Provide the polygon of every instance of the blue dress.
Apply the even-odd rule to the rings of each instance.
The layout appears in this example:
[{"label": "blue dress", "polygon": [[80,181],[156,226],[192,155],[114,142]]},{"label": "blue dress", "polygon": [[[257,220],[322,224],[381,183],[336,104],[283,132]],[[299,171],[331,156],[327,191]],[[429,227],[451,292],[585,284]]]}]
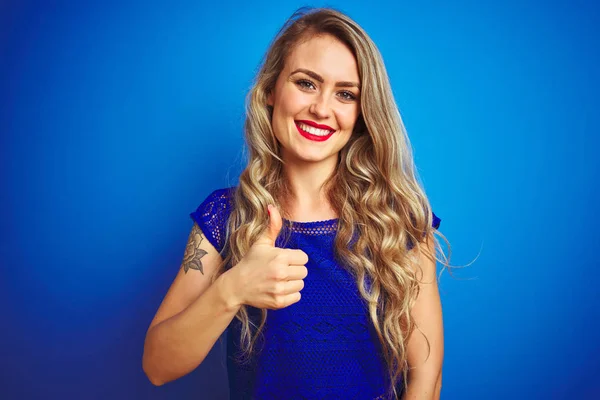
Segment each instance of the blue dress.
[{"label": "blue dress", "polygon": [[[264,399],[316,400],[321,399],[354,399],[359,400],[386,399],[389,377],[379,341],[370,319],[366,305],[359,293],[352,275],[335,262],[333,250],[337,224],[337,219],[314,222],[294,223],[290,233],[285,223],[276,246],[303,250],[308,256],[308,274],[304,281],[305,285],[300,302],[279,310],[268,310],[267,317],[259,347],[247,364],[238,362],[235,357],[239,350],[241,325],[235,317],[227,329],[227,365],[231,400]],[[220,252],[225,246],[225,225],[231,209],[234,188],[214,190],[190,216],[199,226],[210,243]],[[260,318],[260,309],[248,307],[251,318]],[[433,213],[433,226],[437,229],[442,221]],[[401,380],[396,385],[400,392],[402,385]],[[287,236],[287,242],[283,243],[282,239]]]}]

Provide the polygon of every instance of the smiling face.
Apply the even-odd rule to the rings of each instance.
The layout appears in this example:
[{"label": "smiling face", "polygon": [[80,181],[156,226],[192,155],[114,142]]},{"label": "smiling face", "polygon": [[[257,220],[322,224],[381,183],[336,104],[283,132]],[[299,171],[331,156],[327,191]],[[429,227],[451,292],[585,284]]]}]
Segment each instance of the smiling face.
[{"label": "smiling face", "polygon": [[274,88],[268,97],[268,104],[273,106],[272,125],[275,135],[281,146],[283,160],[287,162],[323,162],[334,167],[339,152],[349,140],[360,111],[360,84],[357,63],[352,51],[343,43],[331,35],[318,35],[298,44],[288,56],[283,69],[279,75]]}]

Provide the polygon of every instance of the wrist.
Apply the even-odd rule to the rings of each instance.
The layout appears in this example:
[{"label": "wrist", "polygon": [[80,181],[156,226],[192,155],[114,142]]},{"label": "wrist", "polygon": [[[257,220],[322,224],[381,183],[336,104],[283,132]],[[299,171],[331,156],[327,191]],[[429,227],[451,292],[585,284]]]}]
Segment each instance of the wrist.
[{"label": "wrist", "polygon": [[223,303],[228,311],[237,313],[243,302],[238,298],[237,286],[235,285],[236,279],[232,270],[230,269],[225,272],[218,277],[215,283],[217,284],[219,294]]}]

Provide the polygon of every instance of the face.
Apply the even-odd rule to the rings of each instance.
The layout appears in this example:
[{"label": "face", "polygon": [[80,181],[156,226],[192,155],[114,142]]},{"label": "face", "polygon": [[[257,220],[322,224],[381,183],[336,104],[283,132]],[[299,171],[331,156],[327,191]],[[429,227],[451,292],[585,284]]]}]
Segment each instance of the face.
[{"label": "face", "polygon": [[339,152],[349,140],[360,111],[360,83],[356,60],[350,49],[340,41],[331,35],[312,36],[312,38],[297,45],[287,57],[284,68],[279,75],[274,88],[268,96],[268,104],[273,106],[272,125],[276,137],[281,145],[282,157],[286,162],[322,162],[335,165]]}]

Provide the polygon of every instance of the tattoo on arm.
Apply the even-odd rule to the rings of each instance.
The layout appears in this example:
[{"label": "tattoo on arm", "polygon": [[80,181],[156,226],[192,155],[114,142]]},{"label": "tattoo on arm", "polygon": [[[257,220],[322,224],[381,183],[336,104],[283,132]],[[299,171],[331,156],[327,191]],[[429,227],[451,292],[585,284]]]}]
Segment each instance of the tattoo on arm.
[{"label": "tattoo on arm", "polygon": [[193,269],[198,270],[204,275],[201,258],[208,253],[199,247],[204,238],[201,231],[195,223],[190,234],[186,248],[182,265],[185,273],[187,273],[189,269]]}]

